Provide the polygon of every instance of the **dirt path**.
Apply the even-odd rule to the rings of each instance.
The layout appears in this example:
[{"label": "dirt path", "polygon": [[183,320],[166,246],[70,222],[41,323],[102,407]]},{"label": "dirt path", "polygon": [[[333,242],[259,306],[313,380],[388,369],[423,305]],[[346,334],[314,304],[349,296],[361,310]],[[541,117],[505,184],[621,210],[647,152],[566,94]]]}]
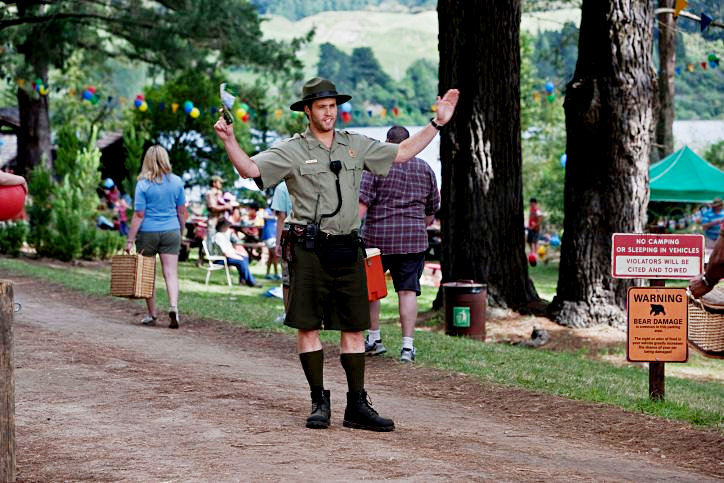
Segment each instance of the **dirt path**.
[{"label": "dirt path", "polygon": [[123,300],[89,296],[29,279],[15,277],[15,298],[24,304],[15,321],[16,419],[18,476],[21,481],[98,480],[167,481],[419,479],[423,480],[556,480],[715,481],[724,477],[724,439],[720,432],[706,431],[602,406],[475,382],[466,377],[400,364],[390,358],[370,360],[367,386],[378,411],[395,419],[397,431],[381,434],[344,428],[341,424],[346,386],[335,349],[328,348],[325,377],[332,394],[333,424],[329,430],[307,430],[303,424],[309,407],[308,390],[290,337],[242,330],[216,321],[183,319],[180,331],[136,326],[138,306]]}]

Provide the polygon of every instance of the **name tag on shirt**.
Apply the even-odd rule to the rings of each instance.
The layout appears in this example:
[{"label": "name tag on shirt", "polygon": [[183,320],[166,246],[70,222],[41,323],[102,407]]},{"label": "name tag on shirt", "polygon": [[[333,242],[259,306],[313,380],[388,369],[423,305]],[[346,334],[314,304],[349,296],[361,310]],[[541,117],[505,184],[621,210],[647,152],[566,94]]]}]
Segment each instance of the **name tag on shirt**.
[{"label": "name tag on shirt", "polygon": [[312,159],[308,160],[305,160],[305,164],[313,164],[318,162],[317,159]]}]

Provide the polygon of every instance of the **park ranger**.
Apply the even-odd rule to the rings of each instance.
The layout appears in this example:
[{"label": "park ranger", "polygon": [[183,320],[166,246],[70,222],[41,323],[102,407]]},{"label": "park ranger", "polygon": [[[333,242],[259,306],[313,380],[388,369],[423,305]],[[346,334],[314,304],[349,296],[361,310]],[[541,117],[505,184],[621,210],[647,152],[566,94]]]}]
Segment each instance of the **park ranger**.
[{"label": "park ranger", "polygon": [[302,99],[290,105],[291,110],[304,112],[309,121],[307,130],[250,158],[240,147],[229,124],[221,117],[214,126],[234,167],[242,177],[254,179],[260,188],[272,186],[282,179],[286,181],[292,204],[293,214],[283,252],[289,263],[291,277],[289,305],[284,324],[297,329],[297,348],[303,369],[311,390],[312,412],[305,423],[308,428],[327,428],[330,423],[330,393],[323,386],[323,353],[319,330],[340,330],[340,357],[348,382],[347,404],[343,421],[343,426],[378,431],[393,431],[394,421],[380,416],[372,407],[364,387],[365,351],[363,333],[370,325],[362,245],[358,236],[358,201],[362,170],[367,169],[376,175],[386,175],[393,162],[407,161],[424,149],[453,114],[460,92],[453,88],[436,101],[436,114],[427,126],[400,144],[382,143],[364,136],[334,129],[338,111],[337,106],[351,99],[349,95],[339,94],[331,81],[316,77],[303,84]]}]

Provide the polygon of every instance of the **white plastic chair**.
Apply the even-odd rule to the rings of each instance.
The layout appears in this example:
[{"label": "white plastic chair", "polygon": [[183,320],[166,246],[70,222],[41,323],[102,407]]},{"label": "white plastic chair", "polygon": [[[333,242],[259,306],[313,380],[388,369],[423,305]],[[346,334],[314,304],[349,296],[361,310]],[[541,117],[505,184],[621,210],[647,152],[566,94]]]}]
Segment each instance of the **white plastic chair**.
[{"label": "white plastic chair", "polygon": [[[205,282],[206,285],[208,285],[210,277],[212,271],[225,269],[228,286],[232,287],[232,283],[230,275],[229,268],[226,257],[222,255],[211,255],[206,244],[206,240],[202,240],[202,245],[204,252],[206,258],[208,262],[208,266],[204,268],[208,271],[207,272]],[[216,261],[223,261],[223,265],[214,263]]]}]

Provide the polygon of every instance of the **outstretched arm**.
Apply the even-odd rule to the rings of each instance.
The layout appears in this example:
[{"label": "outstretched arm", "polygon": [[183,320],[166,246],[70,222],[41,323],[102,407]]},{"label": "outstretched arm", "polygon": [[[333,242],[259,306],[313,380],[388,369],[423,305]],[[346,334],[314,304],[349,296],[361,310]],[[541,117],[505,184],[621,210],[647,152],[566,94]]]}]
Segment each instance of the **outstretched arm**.
[{"label": "outstretched arm", "polygon": [[[397,156],[394,162],[403,162],[410,159],[422,151],[432,140],[438,132],[436,128],[430,123],[424,128],[400,143]],[[454,113],[459,97],[459,89],[451,89],[446,92],[442,98],[438,97],[436,103],[437,107],[435,121],[439,126],[445,125],[451,118]]]},{"label": "outstretched arm", "polygon": [[233,125],[227,124],[222,115],[215,124],[214,128],[218,137],[222,140],[226,151],[232,163],[239,174],[244,178],[255,178],[261,175],[259,168],[254,162],[241,148],[233,132]]}]

